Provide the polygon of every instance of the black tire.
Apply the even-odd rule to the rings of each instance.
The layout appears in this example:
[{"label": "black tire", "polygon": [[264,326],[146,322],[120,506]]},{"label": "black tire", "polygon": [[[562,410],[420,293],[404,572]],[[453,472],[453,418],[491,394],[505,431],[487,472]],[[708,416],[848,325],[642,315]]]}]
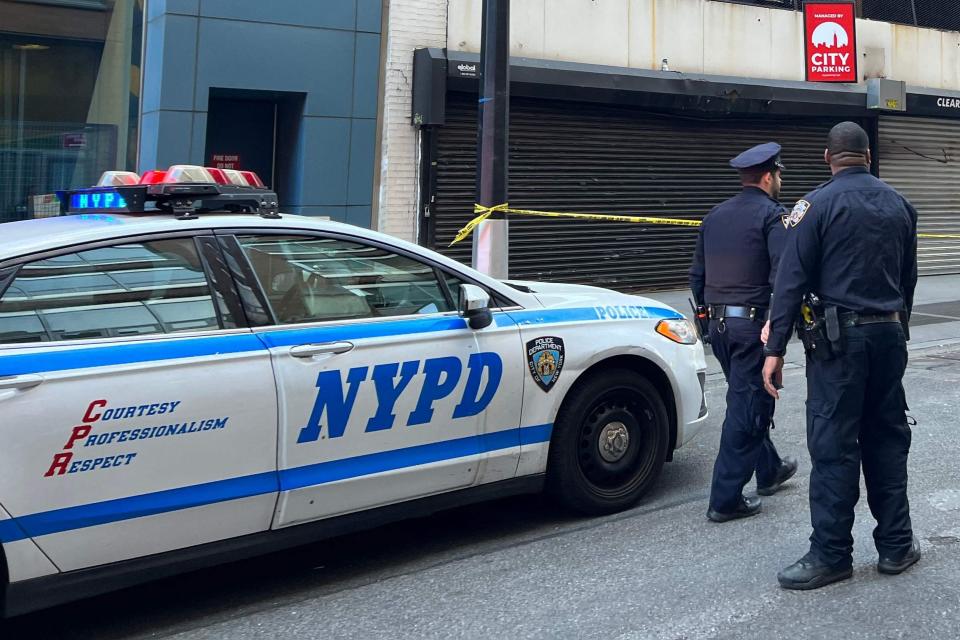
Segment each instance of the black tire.
[{"label": "black tire", "polygon": [[[652,486],[659,475],[667,455],[669,440],[668,416],[663,400],[655,387],[641,375],[627,369],[611,369],[599,373],[579,382],[569,393],[556,419],[550,446],[547,474],[547,491],[564,506],[584,515],[599,515],[619,511],[633,506]],[[601,435],[612,436],[615,446],[601,453]],[[625,430],[629,439],[615,437]]]}]

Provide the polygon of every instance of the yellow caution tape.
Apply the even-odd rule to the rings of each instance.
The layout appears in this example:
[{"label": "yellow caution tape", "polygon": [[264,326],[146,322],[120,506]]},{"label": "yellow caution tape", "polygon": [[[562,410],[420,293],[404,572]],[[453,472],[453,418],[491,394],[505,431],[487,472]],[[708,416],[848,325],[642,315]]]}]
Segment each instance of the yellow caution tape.
[{"label": "yellow caution tape", "polygon": [[[476,216],[459,231],[449,246],[453,245],[468,237],[479,224],[487,219],[493,214],[499,212],[510,214],[557,218],[564,218],[650,224],[675,226],[698,227],[702,224],[701,220],[691,219],[639,216],[603,214],[559,212],[551,212],[535,210],[510,208],[508,202],[490,207],[474,204],[474,211]],[[918,238],[935,239],[960,239],[960,235],[940,234],[918,234]]]},{"label": "yellow caution tape", "polygon": [[464,226],[457,234],[453,241],[448,246],[455,244],[468,237],[477,226],[495,212],[513,212],[509,207],[508,203],[504,203],[492,207],[488,207],[477,204],[474,207],[474,213],[478,215]]},{"label": "yellow caution tape", "polygon": [[460,230],[450,245],[456,244],[470,235],[476,226],[488,218],[495,212],[501,212],[510,214],[557,218],[567,218],[653,224],[694,227],[700,227],[701,220],[689,219],[604,214],[553,212],[535,210],[510,208],[506,202],[492,207],[486,207],[475,203],[474,213],[479,214]]}]

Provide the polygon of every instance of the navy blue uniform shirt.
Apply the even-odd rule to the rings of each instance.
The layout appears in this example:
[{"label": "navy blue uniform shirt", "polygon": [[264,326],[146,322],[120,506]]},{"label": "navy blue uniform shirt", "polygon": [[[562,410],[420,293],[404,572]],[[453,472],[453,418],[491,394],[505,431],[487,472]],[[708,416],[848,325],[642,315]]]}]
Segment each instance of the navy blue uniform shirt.
[{"label": "navy blue uniform shirt", "polygon": [[786,233],[782,220],[785,212],[782,206],[761,189],[746,186],[740,194],[718,205],[707,214],[701,227],[690,272],[690,286],[697,304],[738,305],[768,309],[773,284]]},{"label": "navy blue uniform shirt", "polygon": [[804,294],[815,292],[826,305],[836,305],[843,311],[865,313],[911,311],[917,279],[917,213],[910,203],[897,191],[869,173],[865,166],[844,169],[801,200],[788,217],[787,239],[775,285],[768,350],[775,353],[784,352]]}]

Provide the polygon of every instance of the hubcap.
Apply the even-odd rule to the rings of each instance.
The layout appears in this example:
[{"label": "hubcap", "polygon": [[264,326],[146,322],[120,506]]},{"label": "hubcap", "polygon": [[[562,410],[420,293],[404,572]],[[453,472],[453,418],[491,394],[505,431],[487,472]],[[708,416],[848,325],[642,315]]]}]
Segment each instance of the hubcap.
[{"label": "hubcap", "polygon": [[600,455],[606,462],[613,463],[622,459],[628,450],[630,441],[630,436],[626,425],[621,422],[617,421],[609,423],[601,429],[598,441],[598,446]]}]

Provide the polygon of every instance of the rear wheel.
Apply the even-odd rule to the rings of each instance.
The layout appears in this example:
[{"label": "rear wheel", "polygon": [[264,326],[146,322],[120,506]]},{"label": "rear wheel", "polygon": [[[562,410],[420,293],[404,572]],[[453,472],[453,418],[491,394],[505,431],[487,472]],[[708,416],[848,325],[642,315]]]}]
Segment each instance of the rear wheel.
[{"label": "rear wheel", "polygon": [[658,391],[646,378],[630,370],[614,369],[599,373],[579,383],[570,393],[557,417],[551,442],[548,469],[548,491],[564,505],[578,512],[591,515],[610,513],[632,506],[650,489],[660,472],[666,458],[669,439],[669,427],[666,408]]}]

